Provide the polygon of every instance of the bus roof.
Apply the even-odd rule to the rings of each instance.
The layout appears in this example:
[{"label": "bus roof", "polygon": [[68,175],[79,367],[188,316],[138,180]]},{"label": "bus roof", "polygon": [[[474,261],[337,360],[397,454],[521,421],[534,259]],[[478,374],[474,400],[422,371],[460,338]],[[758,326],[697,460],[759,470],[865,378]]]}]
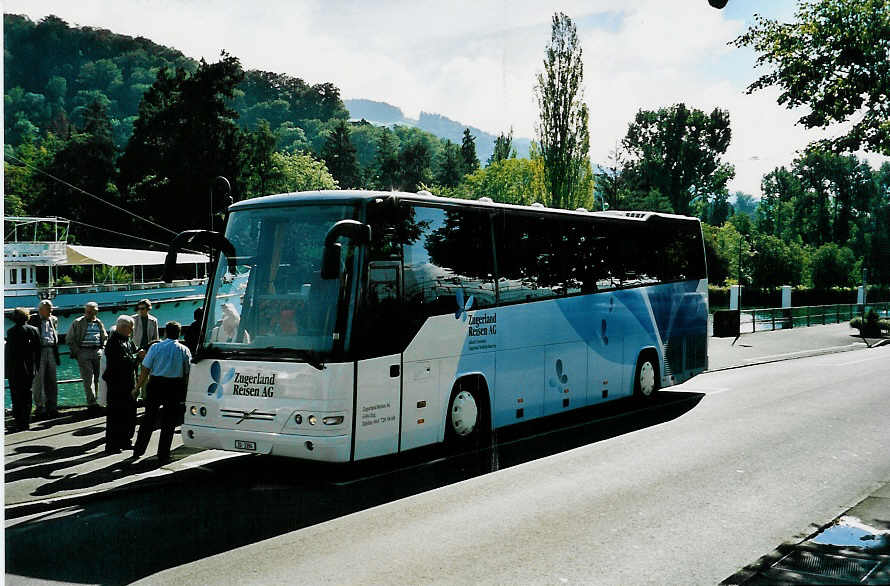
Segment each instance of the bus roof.
[{"label": "bus roof", "polygon": [[654,217],[678,221],[700,221],[694,217],[650,211],[622,211],[618,210],[598,211],[588,211],[582,208],[571,210],[551,208],[538,204],[528,206],[493,202],[488,197],[475,200],[439,197],[426,192],[413,193],[389,191],[349,190],[324,190],[289,193],[259,197],[239,202],[230,207],[231,211],[260,207],[272,207],[314,204],[354,204],[381,198],[397,198],[403,201],[424,202],[447,206],[459,205],[471,207],[505,209],[529,213],[564,215],[580,217],[592,217],[618,221],[625,220],[646,221]]}]

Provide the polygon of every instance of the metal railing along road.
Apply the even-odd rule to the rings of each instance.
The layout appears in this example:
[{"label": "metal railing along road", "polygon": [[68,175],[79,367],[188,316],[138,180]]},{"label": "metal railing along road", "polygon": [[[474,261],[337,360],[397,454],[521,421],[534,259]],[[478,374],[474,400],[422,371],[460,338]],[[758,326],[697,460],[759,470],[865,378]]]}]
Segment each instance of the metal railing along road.
[{"label": "metal railing along road", "polygon": [[890,302],[867,304],[864,309],[861,305],[852,304],[804,306],[788,308],[758,308],[740,311],[741,330],[751,332],[804,327],[816,325],[834,324],[849,321],[855,317],[863,315],[870,309],[874,309],[883,318],[890,316]]}]

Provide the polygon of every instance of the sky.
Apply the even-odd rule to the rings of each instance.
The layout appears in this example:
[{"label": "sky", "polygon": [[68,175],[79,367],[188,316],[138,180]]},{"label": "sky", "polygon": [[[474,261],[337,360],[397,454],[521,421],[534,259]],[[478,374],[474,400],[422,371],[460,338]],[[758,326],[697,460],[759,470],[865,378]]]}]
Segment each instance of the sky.
[{"label": "sky", "polygon": [[[436,113],[495,134],[514,128],[515,135],[534,138],[537,110],[533,90],[550,39],[552,14],[560,10],[575,20],[583,53],[585,98],[590,108],[591,159],[595,164],[606,163],[638,109],[656,109],[680,102],[709,112],[717,106],[730,112],[732,141],[724,160],[735,165],[736,175],[728,187],[759,197],[761,176],[778,166],[790,164],[800,149],[826,134],[794,124],[805,111],[790,111],[776,104],[777,90],[767,89],[748,96],[744,90],[756,77],[754,52],[726,45],[750,26],[755,13],[785,21],[792,20],[796,4],[793,0],[730,0],[724,10],[711,9],[706,0],[598,0],[551,2],[540,0],[454,0],[447,2],[420,0],[260,0],[248,3],[231,0],[5,0],[4,12],[28,15],[34,22],[53,13],[72,25],[105,28],[120,34],[144,37],[179,50],[191,57],[216,61],[222,49],[239,58],[246,69],[260,69],[299,77],[310,83],[331,81],[340,88],[343,99],[362,98],[386,102],[401,108],[408,117],[416,118],[421,110]],[[875,155],[867,155],[873,165],[888,159]]]}]

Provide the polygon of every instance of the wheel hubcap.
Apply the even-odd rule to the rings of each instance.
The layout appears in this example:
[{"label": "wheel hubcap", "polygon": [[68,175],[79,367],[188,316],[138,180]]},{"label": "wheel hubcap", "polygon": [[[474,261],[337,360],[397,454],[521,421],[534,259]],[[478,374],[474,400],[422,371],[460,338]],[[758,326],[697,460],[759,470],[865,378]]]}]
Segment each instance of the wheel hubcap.
[{"label": "wheel hubcap", "polygon": [[654,392],[655,386],[655,375],[654,368],[649,361],[645,361],[641,366],[639,378],[640,388],[642,395],[649,396]]},{"label": "wheel hubcap", "polygon": [[466,436],[473,432],[476,426],[478,415],[478,410],[475,399],[472,394],[466,391],[462,391],[457,394],[452,404],[451,413],[452,426],[455,433],[461,437]]}]

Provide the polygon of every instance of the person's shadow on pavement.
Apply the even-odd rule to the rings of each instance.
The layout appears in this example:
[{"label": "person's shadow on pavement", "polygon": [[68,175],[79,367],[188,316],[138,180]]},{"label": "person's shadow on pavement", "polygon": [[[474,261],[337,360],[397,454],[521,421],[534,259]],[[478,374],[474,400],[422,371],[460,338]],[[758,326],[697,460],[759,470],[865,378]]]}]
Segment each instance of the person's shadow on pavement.
[{"label": "person's shadow on pavement", "polygon": [[145,458],[135,463],[130,457],[125,460],[120,460],[113,462],[106,467],[83,474],[68,474],[56,481],[41,485],[32,492],[31,496],[46,496],[61,492],[88,488],[112,482],[120,479],[145,473],[160,468],[164,463],[155,458]]},{"label": "person's shadow on pavement", "polygon": [[[16,460],[5,465],[6,477],[6,482],[9,482],[9,472],[20,468],[39,465],[49,465],[56,468],[60,467],[69,467],[79,462],[63,461],[83,454],[105,444],[104,436],[80,445],[70,446],[54,449],[50,446],[29,445],[14,448],[15,453],[39,452],[33,455]],[[87,461],[101,457],[99,453],[80,461]]]}]

